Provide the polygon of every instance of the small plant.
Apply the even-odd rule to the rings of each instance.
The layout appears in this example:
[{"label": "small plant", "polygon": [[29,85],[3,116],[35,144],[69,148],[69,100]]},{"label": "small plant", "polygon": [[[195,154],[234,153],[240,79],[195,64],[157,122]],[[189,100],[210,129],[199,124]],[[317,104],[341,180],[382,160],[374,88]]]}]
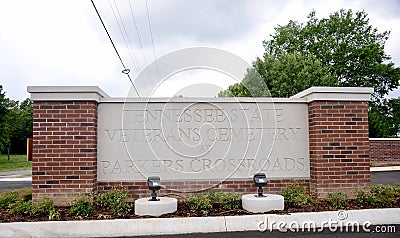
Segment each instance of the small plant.
[{"label": "small plant", "polygon": [[33,204],[32,200],[25,201],[19,200],[11,205],[9,212],[9,214],[13,214],[30,215],[34,215],[35,213],[33,208]]},{"label": "small plant", "polygon": [[60,217],[60,213],[57,209],[53,208],[55,209],[50,210],[48,216],[49,220],[58,220]]},{"label": "small plant", "polygon": [[48,198],[45,198],[35,203],[33,207],[34,213],[42,215],[48,215],[50,221],[51,220],[55,220],[59,218],[60,216],[60,215],[59,211],[55,208],[52,200]]},{"label": "small plant", "polygon": [[194,208],[204,215],[207,216],[209,212],[213,207],[213,205],[210,196],[206,195],[208,194],[203,193],[203,194],[189,196],[188,203]]},{"label": "small plant", "polygon": [[[12,191],[7,191],[3,192],[0,196],[0,208],[6,208],[10,209],[8,214],[16,214],[33,216],[38,215],[49,215],[49,219],[52,220],[57,217],[59,217],[59,212],[55,208],[52,201],[48,198],[41,200],[36,202],[32,201],[32,190],[24,188],[25,189],[21,189]],[[58,216],[55,215],[58,213]]]},{"label": "small plant", "polygon": [[93,200],[90,195],[85,195],[87,196],[84,196],[79,199],[74,200],[70,209],[68,210],[68,214],[75,216],[82,216],[87,217],[93,212],[94,212]]},{"label": "small plant", "polygon": [[194,208],[204,215],[207,216],[212,209],[223,209],[227,210],[236,209],[240,208],[240,200],[238,195],[233,193],[226,193],[216,192],[211,190],[207,192],[200,194],[193,195],[189,197],[188,202],[190,206]]},{"label": "small plant", "polygon": [[357,205],[364,206],[371,206],[380,208],[387,207],[393,207],[396,202],[400,202],[400,187],[396,186],[386,185],[371,185],[370,191],[365,191],[361,190],[356,192],[356,197],[355,201]]},{"label": "small plant", "polygon": [[6,190],[0,194],[0,208],[3,209],[10,208],[12,204],[16,202],[18,199],[18,193],[15,191]]},{"label": "small plant", "polygon": [[11,191],[5,193],[5,199],[3,205],[5,205],[8,201],[8,204],[6,208],[9,208],[9,214],[33,215],[35,214],[35,210],[33,208],[32,195],[32,191],[31,189],[29,189],[25,188],[17,190]]},{"label": "small plant", "polygon": [[106,208],[110,209],[111,213],[116,216],[121,217],[123,217],[130,213],[132,209],[132,204],[128,203],[127,201],[129,198],[128,194],[124,191],[119,189],[114,189],[107,191],[103,191],[99,193],[95,201],[96,205],[100,207]]},{"label": "small plant", "polygon": [[331,210],[336,210],[345,208],[346,204],[348,203],[349,199],[348,195],[342,192],[339,192],[335,193],[328,193],[328,197],[329,207]]},{"label": "small plant", "polygon": [[282,191],[282,195],[284,198],[285,205],[289,207],[300,207],[310,203],[314,203],[314,201],[313,196],[311,196],[304,186],[301,186],[297,184],[291,184],[286,188]]},{"label": "small plant", "polygon": [[36,211],[36,213],[43,214],[49,214],[50,212],[51,211],[55,209],[52,201],[48,198],[45,198],[39,201],[34,204]]},{"label": "small plant", "polygon": [[222,193],[222,195],[219,202],[220,203],[220,207],[227,210],[237,209],[241,207],[240,200],[237,194],[231,193]]}]

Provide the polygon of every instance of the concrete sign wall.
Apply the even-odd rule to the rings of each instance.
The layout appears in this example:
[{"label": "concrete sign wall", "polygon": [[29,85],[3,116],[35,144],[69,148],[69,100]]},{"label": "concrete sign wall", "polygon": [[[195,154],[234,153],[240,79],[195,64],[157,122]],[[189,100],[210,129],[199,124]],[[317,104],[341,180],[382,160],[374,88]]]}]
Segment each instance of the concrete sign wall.
[{"label": "concrete sign wall", "polygon": [[161,176],[163,180],[221,180],[229,178],[238,179],[251,177],[257,172],[265,172],[269,178],[309,178],[309,140],[307,104],[297,99],[280,99],[277,103],[267,99],[244,99],[240,102],[230,99],[208,99],[204,101],[176,98],[171,101],[155,100],[149,101],[138,99],[127,102],[120,100],[106,100],[99,104],[98,113],[98,181],[142,181],[148,177],[154,175]]},{"label": "concrete sign wall", "polygon": [[58,205],[65,205],[89,191],[101,191],[121,186],[135,198],[147,197],[149,193],[146,181],[149,175],[159,175],[163,182],[162,194],[196,192],[213,188],[219,191],[243,194],[256,192],[252,178],[255,172],[265,172],[270,180],[264,192],[278,193],[291,184],[295,183],[312,189],[318,197],[326,197],[328,193],[344,192],[350,195],[356,191],[370,189],[370,145],[368,135],[368,102],[373,88],[345,88],[313,87],[289,98],[206,98],[132,99],[112,98],[96,86],[28,86],[33,102],[32,195],[34,201],[49,197]]}]

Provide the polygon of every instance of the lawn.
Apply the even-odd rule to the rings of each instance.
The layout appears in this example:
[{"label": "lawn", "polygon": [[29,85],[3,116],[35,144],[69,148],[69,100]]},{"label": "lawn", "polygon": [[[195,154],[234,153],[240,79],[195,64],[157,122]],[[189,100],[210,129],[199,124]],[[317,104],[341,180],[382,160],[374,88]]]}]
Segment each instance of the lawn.
[{"label": "lawn", "polygon": [[7,155],[0,155],[0,172],[12,171],[19,170],[30,170],[32,167],[32,162],[28,161],[27,160],[27,156],[25,155],[10,155],[10,159],[8,162]]}]

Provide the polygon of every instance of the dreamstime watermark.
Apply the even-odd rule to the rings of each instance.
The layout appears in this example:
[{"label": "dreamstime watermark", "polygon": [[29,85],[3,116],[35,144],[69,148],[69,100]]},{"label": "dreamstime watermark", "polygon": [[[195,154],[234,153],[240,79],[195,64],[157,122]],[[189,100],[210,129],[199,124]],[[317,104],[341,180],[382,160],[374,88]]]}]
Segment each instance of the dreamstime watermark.
[{"label": "dreamstime watermark", "polygon": [[378,225],[372,226],[372,223],[369,221],[365,221],[361,222],[357,221],[352,221],[348,220],[348,213],[345,211],[338,211],[336,218],[329,218],[326,220],[318,221],[320,222],[306,220],[302,221],[294,220],[289,222],[286,218],[279,221],[271,219],[267,214],[264,219],[259,222],[257,226],[258,231],[263,232],[267,231],[272,232],[275,230],[281,232],[322,232],[327,229],[331,232],[355,232],[378,233],[396,233],[396,226],[392,225]]},{"label": "dreamstime watermark", "polygon": [[[260,108],[256,101],[249,99],[244,103],[236,98],[230,99],[231,108],[222,108],[219,104],[217,99],[204,99],[194,100],[176,97],[157,99],[153,96],[155,91],[166,81],[177,74],[194,70],[206,70],[221,73],[230,77],[237,83],[241,82],[251,66],[241,58],[229,52],[218,49],[206,47],[193,47],[175,51],[158,58],[141,71],[134,80],[142,98],[135,101],[136,90],[132,87],[125,99],[122,114],[121,142],[124,142],[126,150],[131,162],[129,166],[139,173],[145,178],[159,173],[166,177],[171,176],[183,179],[200,179],[209,178],[211,173],[219,176],[207,185],[213,187],[240,171],[242,176],[251,177],[262,168],[268,166],[268,158],[275,144],[277,118],[282,118],[281,111],[276,112],[272,98],[268,108]],[[255,71],[252,77],[260,83],[257,88],[246,88],[253,97],[259,95],[254,90],[261,90],[268,91],[267,87],[259,74]],[[269,124],[267,132],[255,131],[260,128],[266,128],[265,122]],[[172,93],[176,94],[181,89],[171,88]],[[253,103],[249,109],[248,105],[249,101]],[[266,133],[269,137],[274,136],[267,141]],[[253,156],[251,161],[247,158]],[[206,189],[203,185],[201,190]],[[196,187],[194,191],[200,189]]]}]

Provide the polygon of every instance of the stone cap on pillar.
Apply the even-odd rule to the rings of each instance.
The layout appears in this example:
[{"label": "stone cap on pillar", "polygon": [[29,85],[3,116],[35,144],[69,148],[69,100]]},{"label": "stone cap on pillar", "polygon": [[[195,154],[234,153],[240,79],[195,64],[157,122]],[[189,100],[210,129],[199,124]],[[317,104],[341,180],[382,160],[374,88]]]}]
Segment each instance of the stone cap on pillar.
[{"label": "stone cap on pillar", "polygon": [[28,86],[27,89],[28,92],[31,93],[31,99],[34,101],[94,101],[99,102],[101,98],[109,98],[109,95],[103,91],[103,90],[96,86]]},{"label": "stone cap on pillar", "polygon": [[373,92],[373,88],[351,87],[311,87],[291,97],[292,98],[299,98],[306,99],[307,103],[314,101],[370,101],[370,97]]}]

